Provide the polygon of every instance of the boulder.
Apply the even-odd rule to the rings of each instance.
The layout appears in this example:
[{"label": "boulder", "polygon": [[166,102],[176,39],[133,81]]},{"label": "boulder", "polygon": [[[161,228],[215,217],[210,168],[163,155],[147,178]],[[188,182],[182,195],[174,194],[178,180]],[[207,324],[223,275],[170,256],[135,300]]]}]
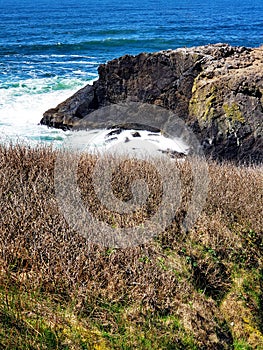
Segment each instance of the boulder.
[{"label": "boulder", "polygon": [[[142,53],[136,56],[126,55],[99,66],[99,78],[91,85],[86,86],[56,107],[45,112],[40,123],[52,127],[67,129],[78,126],[82,119],[89,120],[89,114],[103,107],[122,102],[140,102],[157,105],[172,111],[176,117],[180,117],[195,133],[206,154],[220,160],[233,160],[237,162],[261,163],[263,155],[262,131],[263,123],[263,47],[257,48],[235,47],[225,44],[217,44],[190,48],[183,48],[152,53]],[[88,128],[110,127],[100,120],[92,120]],[[110,120],[113,125],[115,120]]]}]

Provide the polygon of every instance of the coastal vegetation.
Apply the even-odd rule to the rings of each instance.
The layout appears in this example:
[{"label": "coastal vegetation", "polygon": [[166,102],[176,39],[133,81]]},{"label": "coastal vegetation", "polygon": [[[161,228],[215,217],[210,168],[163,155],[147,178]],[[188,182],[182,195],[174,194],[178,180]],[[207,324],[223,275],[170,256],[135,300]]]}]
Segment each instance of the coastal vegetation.
[{"label": "coastal vegetation", "polygon": [[[263,349],[263,270],[262,205],[263,189],[262,166],[238,166],[231,163],[219,163],[207,160],[210,181],[206,203],[195,224],[186,232],[181,229],[191,196],[193,181],[189,158],[184,162],[176,162],[183,188],[181,204],[171,225],[144,244],[127,248],[104,247],[91,242],[70,227],[60,211],[56,198],[54,179],[54,168],[58,152],[48,147],[31,148],[27,145],[0,145],[0,211],[0,348],[7,349],[223,349]],[[124,225],[120,216],[107,212],[100,204],[92,187],[92,173],[96,160],[95,156],[83,155],[78,164],[78,183],[83,201],[96,216],[114,226]],[[132,161],[121,164],[112,181],[114,195],[124,202],[131,198],[130,184],[132,171],[137,168]],[[141,216],[134,216],[132,225],[138,224],[160,204],[161,196],[158,175],[147,164],[140,163],[141,176],[158,185],[149,187],[151,193],[150,212],[143,211]],[[225,110],[231,114],[239,113],[233,105]]]}]

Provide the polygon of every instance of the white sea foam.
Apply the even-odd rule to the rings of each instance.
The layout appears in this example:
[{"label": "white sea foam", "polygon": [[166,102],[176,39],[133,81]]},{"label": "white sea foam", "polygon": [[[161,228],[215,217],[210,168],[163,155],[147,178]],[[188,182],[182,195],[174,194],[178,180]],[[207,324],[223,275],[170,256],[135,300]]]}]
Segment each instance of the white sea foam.
[{"label": "white sea foam", "polygon": [[30,79],[22,81],[11,86],[0,89],[0,142],[22,142],[33,145],[40,143],[51,143],[58,145],[62,143],[68,133],[61,130],[48,128],[39,124],[43,114],[48,109],[54,107],[70,96],[84,85],[82,80],[49,78],[45,79]]},{"label": "white sea foam", "polygon": [[[46,64],[50,65],[55,64],[63,66],[64,65],[70,65],[68,64],[72,65],[73,64],[80,65],[78,64],[83,65],[98,65],[100,64],[96,61],[86,61],[83,60],[79,61],[50,61]],[[23,61],[25,62],[21,62],[26,64],[30,63],[33,63],[31,62]],[[43,62],[42,64],[44,64]]]},{"label": "white sea foam", "polygon": [[166,137],[159,132],[152,132],[145,130],[135,130],[131,129],[127,130],[109,129],[96,129],[98,130],[78,131],[73,133],[65,145],[71,149],[73,147],[78,150],[90,153],[100,154],[111,153],[121,155],[127,155],[131,156],[134,154],[138,155],[138,151],[146,156],[149,155],[160,156],[164,153],[176,157],[183,157],[187,155],[189,151],[189,146],[180,138],[174,137],[172,138]]},{"label": "white sea foam", "polygon": [[[56,147],[62,146],[68,137],[72,132],[66,132],[59,129],[53,129],[39,124],[43,114],[48,109],[54,107],[69,97],[84,85],[82,80],[66,78],[51,77],[40,79],[29,79],[10,84],[5,84],[0,87],[0,142],[17,142],[30,144],[30,145],[51,143]],[[119,133],[111,133],[111,130],[91,130],[88,137],[91,141],[89,144],[89,150],[103,152],[117,149],[120,151],[131,153],[141,147],[151,148],[157,154],[164,152],[187,154],[187,146],[179,139],[170,139],[158,133],[151,132],[144,130],[123,130]],[[87,140],[87,133],[84,133],[83,143],[86,144]],[[88,81],[91,85],[96,79]]]}]

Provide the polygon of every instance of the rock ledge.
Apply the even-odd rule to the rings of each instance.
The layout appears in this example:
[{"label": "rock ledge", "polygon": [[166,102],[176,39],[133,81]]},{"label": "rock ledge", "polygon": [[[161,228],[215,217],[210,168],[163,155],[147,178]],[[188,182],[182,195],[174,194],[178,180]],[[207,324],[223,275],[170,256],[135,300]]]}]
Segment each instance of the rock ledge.
[{"label": "rock ledge", "polygon": [[[220,160],[226,159],[241,162],[263,163],[263,144],[262,140],[263,118],[263,46],[259,48],[233,47],[226,44],[211,45],[191,48],[183,48],[152,53],[142,53],[136,56],[126,55],[99,66],[99,79],[91,85],[86,86],[56,107],[45,112],[40,123],[51,127],[67,129],[77,126],[80,120],[99,108],[124,101],[130,101],[154,104],[173,111],[175,115],[183,119],[193,130],[202,144],[206,154]],[[98,122],[94,127],[102,127]]]}]

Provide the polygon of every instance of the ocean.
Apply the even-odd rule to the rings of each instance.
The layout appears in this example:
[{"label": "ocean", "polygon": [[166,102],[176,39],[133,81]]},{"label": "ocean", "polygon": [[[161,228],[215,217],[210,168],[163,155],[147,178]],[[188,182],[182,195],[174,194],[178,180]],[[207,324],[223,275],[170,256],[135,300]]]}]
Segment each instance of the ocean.
[{"label": "ocean", "polygon": [[0,0],[0,142],[25,142],[31,144],[45,143],[56,145],[63,143],[69,132],[48,128],[38,124],[44,111],[57,105],[83,86],[97,78],[97,69],[100,64],[124,54],[137,54],[141,52],[149,52],[222,42],[237,45],[256,47],[263,44],[263,0],[257,0],[136,0],[130,1],[99,0]]}]

